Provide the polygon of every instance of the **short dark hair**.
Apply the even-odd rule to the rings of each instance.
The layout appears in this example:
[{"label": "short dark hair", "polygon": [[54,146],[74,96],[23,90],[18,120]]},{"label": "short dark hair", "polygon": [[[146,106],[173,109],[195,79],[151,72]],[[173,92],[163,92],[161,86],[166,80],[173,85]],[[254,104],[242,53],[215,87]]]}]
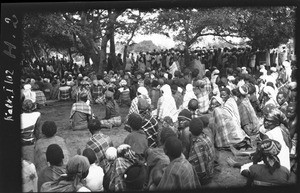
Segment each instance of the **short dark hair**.
[{"label": "short dark hair", "polygon": [[45,121],[42,126],[42,132],[47,138],[51,137],[55,135],[57,131],[57,127],[54,121]]},{"label": "short dark hair", "polygon": [[198,100],[193,98],[193,99],[190,100],[188,104],[188,109],[191,110],[196,111],[194,110],[198,109],[198,108],[199,103]]},{"label": "short dark hair", "polygon": [[86,102],[88,99],[88,97],[86,93],[80,93],[79,98],[80,100]]},{"label": "short dark hair", "polygon": [[97,158],[95,153],[91,148],[88,148],[84,149],[84,150],[82,154],[84,156],[88,158],[90,164],[92,164],[96,162]]},{"label": "short dark hair", "polygon": [[47,162],[48,162],[52,165],[58,166],[62,161],[64,157],[63,151],[61,147],[57,144],[52,144],[48,146],[46,152],[46,158]]},{"label": "short dark hair", "polygon": [[90,119],[88,122],[88,128],[89,130],[92,134],[96,131],[101,129],[101,122],[97,119]]},{"label": "short dark hair", "polygon": [[181,156],[182,150],[182,142],[176,137],[170,137],[168,138],[167,138],[164,145],[167,152],[166,152],[168,156],[172,157],[173,158],[177,158]]}]

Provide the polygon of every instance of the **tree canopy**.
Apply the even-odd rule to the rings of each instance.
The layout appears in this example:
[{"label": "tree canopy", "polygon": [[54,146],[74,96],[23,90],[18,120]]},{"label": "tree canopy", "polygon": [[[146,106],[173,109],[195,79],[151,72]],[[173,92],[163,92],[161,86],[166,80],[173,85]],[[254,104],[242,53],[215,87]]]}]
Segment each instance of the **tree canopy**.
[{"label": "tree canopy", "polygon": [[[31,13],[25,15],[23,23],[24,27],[24,57],[30,55],[38,59],[53,50],[69,55],[72,59],[72,54],[80,54],[84,56],[87,62],[92,58],[94,71],[101,73],[106,64],[106,50],[109,44],[112,57],[114,57],[115,37],[122,37],[123,41],[118,39],[116,41],[124,45],[124,58],[128,47],[132,42],[133,37],[137,34],[149,34],[156,33],[163,34],[167,36],[174,34],[172,38],[183,46],[185,50],[185,55],[187,59],[189,54],[189,48],[207,35],[212,35],[220,37],[240,37],[247,38],[249,45],[254,48],[262,50],[276,47],[295,35],[295,7],[253,7],[249,8],[245,7],[221,7],[219,8],[182,8],[141,10],[135,9],[124,9],[120,10],[112,9],[94,9],[71,12]],[[140,51],[151,51],[155,46],[146,41],[142,44],[136,45],[136,49]]]}]

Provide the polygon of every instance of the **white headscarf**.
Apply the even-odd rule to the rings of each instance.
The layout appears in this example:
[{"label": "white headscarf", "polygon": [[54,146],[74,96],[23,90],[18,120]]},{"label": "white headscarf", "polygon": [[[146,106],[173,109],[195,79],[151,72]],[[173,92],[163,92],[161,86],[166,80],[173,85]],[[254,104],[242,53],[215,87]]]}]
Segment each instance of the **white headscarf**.
[{"label": "white headscarf", "polygon": [[186,86],[186,90],[183,98],[183,102],[182,106],[183,108],[187,108],[188,106],[189,101],[194,98],[195,99],[197,99],[196,95],[194,93],[192,84],[187,84]]},{"label": "white headscarf", "polygon": [[269,103],[274,103],[275,106],[278,106],[278,104],[276,100],[276,93],[274,89],[270,86],[266,86],[263,88],[263,92],[267,94],[270,99],[269,98],[269,102],[268,100],[265,105],[267,105]]},{"label": "white headscarf", "polygon": [[169,116],[172,118],[173,122],[176,122],[178,114],[175,100],[172,95],[171,89],[169,85],[167,83],[160,88],[161,92],[162,90],[162,95],[159,99],[157,110],[158,119],[162,121],[164,117]]}]

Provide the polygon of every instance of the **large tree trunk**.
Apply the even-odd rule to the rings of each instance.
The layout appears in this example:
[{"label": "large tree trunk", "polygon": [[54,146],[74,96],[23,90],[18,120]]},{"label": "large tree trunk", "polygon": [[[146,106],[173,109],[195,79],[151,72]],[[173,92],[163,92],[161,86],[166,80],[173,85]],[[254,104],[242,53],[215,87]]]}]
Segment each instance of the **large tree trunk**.
[{"label": "large tree trunk", "polygon": [[109,40],[107,35],[105,35],[102,39],[100,53],[100,62],[98,68],[98,70],[94,72],[96,72],[96,74],[104,75],[103,74],[103,73],[107,63],[106,60],[106,52],[107,44],[108,40]]},{"label": "large tree trunk", "polygon": [[112,29],[112,33],[110,39],[110,50],[111,58],[114,69],[114,70],[118,68],[117,60],[116,60],[115,45],[114,36],[114,32],[113,32],[114,30]]},{"label": "large tree trunk", "polygon": [[128,47],[127,43],[124,47],[123,54],[123,63],[126,67],[126,59]]},{"label": "large tree trunk", "polygon": [[85,64],[88,63],[89,63],[90,56],[88,55],[90,54],[84,53],[83,53]]},{"label": "large tree trunk", "polygon": [[185,66],[184,64],[185,68],[189,68],[190,66],[190,58],[188,50],[188,46],[185,46],[184,49],[184,62]]}]

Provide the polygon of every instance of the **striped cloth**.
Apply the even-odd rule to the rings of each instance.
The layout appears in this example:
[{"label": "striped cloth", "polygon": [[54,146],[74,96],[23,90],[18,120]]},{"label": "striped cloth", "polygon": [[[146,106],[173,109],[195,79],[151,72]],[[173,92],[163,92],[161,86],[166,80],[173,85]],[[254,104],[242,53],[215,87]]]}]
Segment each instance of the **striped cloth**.
[{"label": "striped cloth", "polygon": [[110,192],[111,191],[125,191],[126,189],[126,185],[123,179],[123,175],[128,167],[130,167],[133,163],[133,162],[127,159],[122,157],[118,157],[115,161],[112,167],[114,167],[111,175],[111,179],[109,187]]},{"label": "striped cloth", "polygon": [[256,115],[256,113],[251,104],[248,98],[243,98],[238,106],[241,120],[241,124],[242,128],[247,134],[247,135],[252,136],[258,134],[260,125],[258,118]]},{"label": "striped cloth", "polygon": [[113,117],[109,119],[106,119],[100,120],[101,125],[107,127],[118,127],[122,125],[122,123],[121,116],[116,116],[118,117]]},{"label": "striped cloth", "polygon": [[108,163],[108,162],[105,155],[106,150],[110,147],[113,147],[113,144],[109,136],[103,134],[99,132],[99,133],[93,135],[89,140],[86,145],[86,148],[90,148],[95,152],[98,162],[99,166],[104,169],[107,167],[105,167]]},{"label": "striped cloth", "polygon": [[249,138],[249,137],[241,127],[242,126],[238,125],[235,119],[227,110],[222,107],[218,107],[214,109],[212,117],[211,123],[213,131],[215,134],[215,145],[217,148],[228,147],[235,144],[242,142],[245,138]]},{"label": "striped cloth", "polygon": [[31,91],[36,93],[36,103],[43,106],[45,105],[46,99],[44,92],[40,91],[41,90],[37,90],[35,91]]},{"label": "striped cloth", "polygon": [[185,159],[183,155],[181,155],[181,157],[174,159],[165,169],[162,177],[160,182],[157,187],[158,192],[159,191],[176,190],[189,190],[199,188],[201,186],[199,181],[195,170],[191,164]]},{"label": "striped cloth", "polygon": [[212,86],[210,80],[209,81],[208,77],[205,77],[201,80],[205,81],[204,89],[206,90],[208,94],[211,92],[212,92]]},{"label": "striped cloth", "polygon": [[229,139],[229,135],[228,131],[226,127],[226,120],[231,119],[232,119],[231,117],[226,114],[224,110],[220,107],[216,107],[218,108],[215,108],[212,114],[212,122],[213,128],[212,128],[215,134],[215,140],[214,142],[216,147],[219,148],[225,147],[229,147],[230,143]]},{"label": "striped cloth", "polygon": [[147,117],[149,116],[143,118],[143,124],[142,128],[143,130],[146,134],[148,142],[148,147],[152,147],[153,148],[157,147],[157,143],[158,129],[158,122],[153,116]]},{"label": "striped cloth", "polygon": [[209,99],[209,95],[208,92],[204,91],[206,90],[201,90],[199,94],[197,95],[198,105],[198,112],[204,114],[205,112],[206,114],[209,108],[210,103]]},{"label": "striped cloth", "polygon": [[70,87],[68,86],[63,86],[65,87],[61,87],[59,88],[59,92],[58,99],[61,100],[67,100],[71,98],[70,93]]},{"label": "striped cloth", "polygon": [[73,104],[72,107],[70,115],[70,120],[76,111],[84,113],[90,115],[92,115],[92,111],[91,107],[84,102],[83,101],[79,101],[79,102]]},{"label": "striped cloth", "polygon": [[201,184],[203,185],[208,183],[211,179],[213,174],[214,162],[215,152],[213,144],[210,139],[206,134],[203,133],[198,136],[192,139],[192,144],[188,160],[194,167],[196,171]]},{"label": "striped cloth", "polygon": [[95,86],[94,84],[91,88],[91,93],[93,100],[96,100],[97,98],[102,96],[103,94],[102,90],[103,92],[103,88],[101,85]]}]

